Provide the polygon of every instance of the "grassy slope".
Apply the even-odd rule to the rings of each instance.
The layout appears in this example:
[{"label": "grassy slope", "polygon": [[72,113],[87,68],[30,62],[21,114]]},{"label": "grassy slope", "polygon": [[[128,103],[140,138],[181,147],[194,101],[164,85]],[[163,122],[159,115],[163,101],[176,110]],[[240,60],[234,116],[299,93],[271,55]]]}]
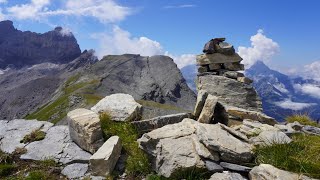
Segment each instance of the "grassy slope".
[{"label": "grassy slope", "polygon": [[70,101],[69,97],[73,95],[75,95],[83,98],[85,102],[86,105],[90,106],[95,104],[100,100],[103,98],[99,96],[94,94],[92,89],[99,84],[99,80],[94,80],[83,82],[77,82],[80,78],[80,74],[79,74],[69,78],[65,83],[62,89],[62,93],[61,94],[57,99],[52,102],[50,102],[41,107],[36,111],[31,114],[28,115],[24,118],[29,119],[35,119],[45,121],[49,121],[55,123],[59,122],[62,119],[66,116],[69,109]]}]

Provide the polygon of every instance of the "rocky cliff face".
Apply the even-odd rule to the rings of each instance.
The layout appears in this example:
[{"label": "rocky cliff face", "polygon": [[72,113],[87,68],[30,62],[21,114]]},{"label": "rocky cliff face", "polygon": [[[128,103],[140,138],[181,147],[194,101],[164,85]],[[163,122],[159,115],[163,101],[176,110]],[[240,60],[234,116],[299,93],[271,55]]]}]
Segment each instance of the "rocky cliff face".
[{"label": "rocky cliff face", "polygon": [[133,55],[127,54],[128,55],[114,56],[107,56],[97,63],[90,69],[92,74],[101,78],[101,85],[96,89],[98,94],[104,96],[116,93],[124,93],[132,95],[136,100],[146,100],[174,105],[187,110],[193,110],[194,105],[196,98],[196,96],[192,90],[190,90],[176,65],[170,57],[164,56],[159,56],[145,57],[137,55]]},{"label": "rocky cliff face", "polygon": [[63,29],[60,27],[55,28],[54,30],[43,34],[40,34],[28,31],[24,32],[18,30],[13,26],[13,22],[9,21],[2,21],[0,24],[0,68],[3,69],[10,65],[17,68],[21,68],[27,65],[32,65],[49,62],[61,64],[70,62],[81,54],[81,51],[74,36],[73,37],[72,33],[67,34],[63,33]]}]

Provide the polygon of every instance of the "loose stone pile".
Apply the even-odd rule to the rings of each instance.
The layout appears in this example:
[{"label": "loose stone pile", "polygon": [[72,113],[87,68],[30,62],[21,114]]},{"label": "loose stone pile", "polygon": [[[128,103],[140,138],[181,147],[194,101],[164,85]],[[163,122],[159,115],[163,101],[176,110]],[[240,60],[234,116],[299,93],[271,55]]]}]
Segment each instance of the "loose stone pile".
[{"label": "loose stone pile", "polygon": [[253,82],[249,79],[244,77],[244,75],[238,71],[244,70],[244,65],[239,63],[243,60],[235,51],[234,47],[230,43],[224,42],[226,38],[215,38],[206,43],[203,52],[206,54],[201,54],[197,56],[198,73],[202,74],[203,73],[210,73],[210,74],[223,76],[243,82],[249,84]]}]

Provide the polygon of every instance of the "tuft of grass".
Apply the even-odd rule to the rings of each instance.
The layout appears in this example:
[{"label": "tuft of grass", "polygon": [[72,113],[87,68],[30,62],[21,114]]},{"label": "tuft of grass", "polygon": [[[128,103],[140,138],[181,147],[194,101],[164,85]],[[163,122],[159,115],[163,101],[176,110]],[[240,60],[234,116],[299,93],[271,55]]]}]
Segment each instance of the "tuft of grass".
[{"label": "tuft of grass", "polygon": [[316,122],[312,120],[309,116],[301,114],[298,114],[290,116],[285,119],[288,123],[292,123],[296,121],[303,125],[308,125],[317,127],[318,126],[319,126]]},{"label": "tuft of grass", "polygon": [[256,155],[256,163],[260,164],[261,163],[270,164],[278,168],[289,171],[297,173],[302,174],[315,178],[320,178],[320,136],[317,136],[302,134],[292,136],[293,141],[288,144],[275,144],[268,146],[257,146],[254,151]]},{"label": "tuft of grass", "polygon": [[26,144],[26,143],[30,143],[35,141],[39,141],[44,139],[46,135],[47,134],[39,129],[37,130],[35,130],[29,134],[24,137],[20,142]]},{"label": "tuft of grass", "polygon": [[0,164],[0,177],[5,177],[9,175],[14,171],[15,167],[13,164]]},{"label": "tuft of grass", "polygon": [[149,174],[146,178],[146,180],[182,180],[180,179],[189,180],[202,180],[209,179],[212,174],[213,173],[211,173],[205,169],[191,168],[187,169],[178,171],[169,178],[164,177],[159,175],[153,174]]},{"label": "tuft of grass", "polygon": [[150,163],[149,163],[147,155],[138,147],[138,143],[137,141],[138,137],[138,133],[133,125],[129,122],[120,122],[112,121],[110,115],[106,114],[108,113],[104,113],[100,115],[101,125],[102,128],[104,133],[104,138],[107,139],[111,137],[111,136],[118,135],[121,140],[123,148],[124,151],[127,156],[126,163],[126,171],[128,175],[140,176],[149,174],[151,172]]},{"label": "tuft of grass", "polygon": [[36,171],[31,171],[25,179],[26,180],[45,180],[52,179],[51,177],[44,172],[39,170],[34,170]]}]

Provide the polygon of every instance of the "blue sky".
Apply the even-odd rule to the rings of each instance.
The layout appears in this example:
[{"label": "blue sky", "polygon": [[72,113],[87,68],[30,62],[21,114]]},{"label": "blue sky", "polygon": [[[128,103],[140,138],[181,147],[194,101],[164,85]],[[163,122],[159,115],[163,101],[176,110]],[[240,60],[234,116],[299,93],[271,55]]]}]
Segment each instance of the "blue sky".
[{"label": "blue sky", "polygon": [[300,72],[299,67],[304,66],[308,67],[317,74],[320,69],[320,1],[316,0],[299,1],[295,0],[248,0],[244,1],[236,0],[223,1],[211,0],[192,0],[186,1],[174,0],[82,0],[0,0],[0,20],[8,19],[13,20],[15,25],[18,29],[39,32],[45,32],[51,30],[58,25],[74,33],[82,50],[92,48],[96,50],[99,57],[106,54],[139,53],[144,55],[165,54],[172,56],[180,67],[193,63],[195,54],[200,54],[205,42],[214,37],[226,37],[228,42],[234,45],[237,50],[240,45],[242,49],[240,54],[245,58],[245,62],[251,64],[257,60],[263,60],[276,69],[293,73]]}]

